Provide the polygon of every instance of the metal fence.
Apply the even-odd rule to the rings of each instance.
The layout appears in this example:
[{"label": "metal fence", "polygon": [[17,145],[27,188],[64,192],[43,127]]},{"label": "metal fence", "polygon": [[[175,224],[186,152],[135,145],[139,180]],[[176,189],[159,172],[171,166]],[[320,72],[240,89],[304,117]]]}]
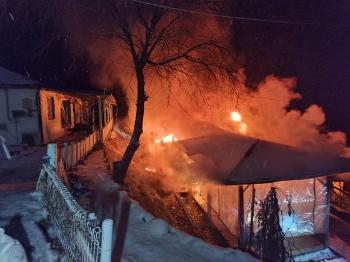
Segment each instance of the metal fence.
[{"label": "metal fence", "polygon": [[55,228],[59,239],[67,255],[68,261],[87,262],[111,262],[112,240],[112,233],[113,221],[109,219],[104,220],[101,226],[99,220],[91,213],[90,214],[82,208],[67,189],[60,179],[56,174],[55,170],[48,164],[44,164],[43,169],[45,172],[45,179],[41,178],[41,184],[40,188],[44,194],[50,222]]},{"label": "metal fence", "polygon": [[99,131],[96,131],[79,141],[69,143],[57,144],[48,144],[47,149],[47,160],[43,165],[39,180],[37,189],[43,192],[44,194],[50,222],[55,228],[59,239],[66,253],[68,261],[87,262],[110,262],[112,251],[112,236],[113,220],[109,219],[105,219],[101,224],[93,213],[89,213],[81,207],[68,190],[69,186],[67,171],[74,167],[92,151],[94,147],[100,140],[99,135]]}]

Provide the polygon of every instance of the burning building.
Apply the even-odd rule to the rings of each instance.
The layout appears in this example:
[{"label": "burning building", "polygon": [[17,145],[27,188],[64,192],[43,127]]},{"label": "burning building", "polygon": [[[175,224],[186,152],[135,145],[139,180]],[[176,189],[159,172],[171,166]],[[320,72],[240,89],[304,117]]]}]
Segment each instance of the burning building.
[{"label": "burning building", "polygon": [[262,202],[271,188],[275,188],[281,210],[280,219],[281,227],[285,236],[285,245],[290,245],[294,255],[305,253],[324,248],[328,246],[328,231],[330,204],[330,185],[327,176],[344,172],[350,171],[350,160],[330,153],[305,151],[295,148],[250,137],[223,132],[219,132],[211,135],[179,141],[186,153],[192,160],[198,171],[190,188],[197,201],[207,213],[213,222],[221,231],[227,242],[234,246],[236,242],[241,248],[254,250],[257,241],[256,237],[260,229],[256,218]]}]

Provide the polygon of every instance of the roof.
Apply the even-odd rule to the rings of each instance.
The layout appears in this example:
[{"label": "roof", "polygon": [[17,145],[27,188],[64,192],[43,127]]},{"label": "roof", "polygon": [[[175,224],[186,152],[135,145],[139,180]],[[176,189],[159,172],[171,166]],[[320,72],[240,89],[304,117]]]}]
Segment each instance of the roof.
[{"label": "roof", "polygon": [[342,158],[328,152],[317,153],[304,151],[288,146],[261,140],[255,138],[224,132],[220,132],[211,135],[180,141],[184,148],[187,155],[196,163],[197,167],[211,179],[217,180],[222,183],[231,184],[250,184],[280,181],[312,178],[324,176],[350,171],[350,159]]},{"label": "roof", "polygon": [[43,90],[49,91],[71,96],[82,99],[83,100],[91,102],[95,102],[99,99],[97,98],[101,98],[106,102],[116,105],[116,101],[114,97],[110,92],[106,92],[83,90],[63,89],[42,88],[41,88]]},{"label": "roof", "polygon": [[0,88],[3,87],[12,87],[37,88],[38,86],[38,82],[36,82],[26,77],[16,73],[10,71],[0,67]]},{"label": "roof", "polygon": [[337,181],[350,182],[350,172],[345,172],[347,173],[341,173],[334,176],[331,178],[335,181]]}]

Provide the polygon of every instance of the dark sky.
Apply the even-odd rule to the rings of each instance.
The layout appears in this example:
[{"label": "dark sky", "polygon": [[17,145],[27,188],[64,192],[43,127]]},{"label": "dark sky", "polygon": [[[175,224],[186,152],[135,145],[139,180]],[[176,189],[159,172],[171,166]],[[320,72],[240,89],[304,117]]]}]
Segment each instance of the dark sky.
[{"label": "dark sky", "polygon": [[[235,0],[230,2],[231,10],[227,9],[223,14],[245,17],[260,18],[268,20],[280,20],[318,23],[322,25],[292,25],[273,23],[244,22],[233,20],[232,25],[232,44],[236,51],[240,55],[248,77],[249,85],[254,86],[268,74],[274,74],[280,76],[294,76],[298,79],[297,90],[302,93],[304,97],[303,101],[294,105],[302,109],[315,102],[323,107],[327,116],[327,128],[333,130],[345,130],[350,137],[350,111],[349,107],[350,91],[350,1],[338,0],[329,1],[317,0]],[[13,22],[7,12],[0,20],[0,65],[22,73],[29,72],[33,78],[39,79],[52,86],[67,86],[80,84],[81,87],[89,87],[89,70],[93,65],[83,53],[76,57],[68,51],[69,41],[61,27],[57,29],[57,20],[48,17],[44,23],[40,23],[32,17],[40,15],[47,17],[47,5],[34,5],[47,0],[39,0],[33,1],[23,0],[21,1],[9,1],[8,11],[16,18]],[[54,35],[54,40],[45,53],[33,58],[32,53],[47,37]],[[74,68],[68,75],[66,71],[71,63],[74,59]],[[27,8],[19,5],[23,2],[28,2]]]},{"label": "dark sky", "polygon": [[350,136],[350,110],[349,106],[350,94],[350,1],[316,1],[312,0],[306,1],[298,0],[288,1],[259,1],[243,0],[235,3],[232,8],[235,15],[239,16],[256,17],[269,19],[318,23],[323,25],[289,25],[269,23],[235,22],[233,26],[233,40],[235,47],[245,56],[245,66],[250,84],[255,85],[268,74],[273,74],[281,76],[294,76],[298,78],[297,90],[303,94],[304,98],[301,102],[295,104],[300,108],[305,108],[308,104],[315,103],[320,104],[325,110],[327,117],[327,128],[344,130]]}]

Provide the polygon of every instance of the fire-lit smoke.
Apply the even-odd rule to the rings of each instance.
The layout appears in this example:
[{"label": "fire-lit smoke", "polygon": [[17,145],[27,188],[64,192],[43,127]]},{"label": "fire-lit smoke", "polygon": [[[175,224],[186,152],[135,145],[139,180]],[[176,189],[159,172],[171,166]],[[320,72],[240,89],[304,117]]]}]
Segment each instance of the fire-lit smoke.
[{"label": "fire-lit smoke", "polygon": [[[157,136],[168,133],[173,133],[178,135],[180,139],[204,135],[214,130],[214,126],[233,132],[304,149],[317,151],[326,150],[342,154],[347,153],[346,142],[346,135],[341,131],[322,132],[326,119],[325,114],[320,106],[315,104],[309,106],[303,111],[295,109],[289,109],[291,101],[295,99],[302,99],[302,95],[295,91],[297,81],[293,78],[281,78],[274,76],[268,76],[264,81],[260,83],[255,91],[244,85],[244,76],[241,72],[239,85],[237,89],[237,95],[221,95],[208,91],[202,95],[202,103],[192,97],[182,94],[181,90],[177,90],[177,86],[173,86],[172,96],[167,100],[166,95],[158,93],[148,104],[145,119],[145,132]],[[231,88],[227,85],[223,85],[222,90],[229,93]]]},{"label": "fire-lit smoke", "polygon": [[[322,131],[326,118],[325,114],[319,105],[310,105],[303,111],[289,108],[291,101],[295,99],[302,99],[302,95],[296,92],[297,79],[293,78],[282,78],[270,75],[253,90],[245,84],[245,78],[243,70],[236,75],[237,81],[233,84],[227,80],[219,81],[212,81],[206,76],[192,76],[187,79],[185,74],[180,73],[172,77],[166,77],[155,74],[150,68],[145,68],[145,74],[146,92],[149,98],[145,105],[143,132],[141,139],[141,145],[137,153],[137,162],[143,166],[144,175],[158,181],[164,191],[180,191],[187,184],[193,174],[190,161],[176,143],[168,143],[192,137],[201,136],[214,132],[219,128],[236,133],[308,150],[325,151],[331,151],[340,154],[347,154],[345,133],[337,131],[327,132]],[[128,118],[122,125],[125,130],[132,131],[136,107],[136,82],[134,69],[131,57],[128,50],[122,47],[117,40],[95,36],[85,41],[80,38],[76,39],[77,45],[82,42],[87,43],[87,51],[93,64],[97,65],[91,76],[92,83],[101,88],[108,86],[113,87],[116,83],[124,89],[129,105]],[[208,18],[198,24],[199,16],[181,26],[188,29],[196,25],[196,34],[203,35],[214,35],[219,38],[229,38],[229,27],[224,28],[222,24]],[[78,36],[73,31],[72,38]]]}]

